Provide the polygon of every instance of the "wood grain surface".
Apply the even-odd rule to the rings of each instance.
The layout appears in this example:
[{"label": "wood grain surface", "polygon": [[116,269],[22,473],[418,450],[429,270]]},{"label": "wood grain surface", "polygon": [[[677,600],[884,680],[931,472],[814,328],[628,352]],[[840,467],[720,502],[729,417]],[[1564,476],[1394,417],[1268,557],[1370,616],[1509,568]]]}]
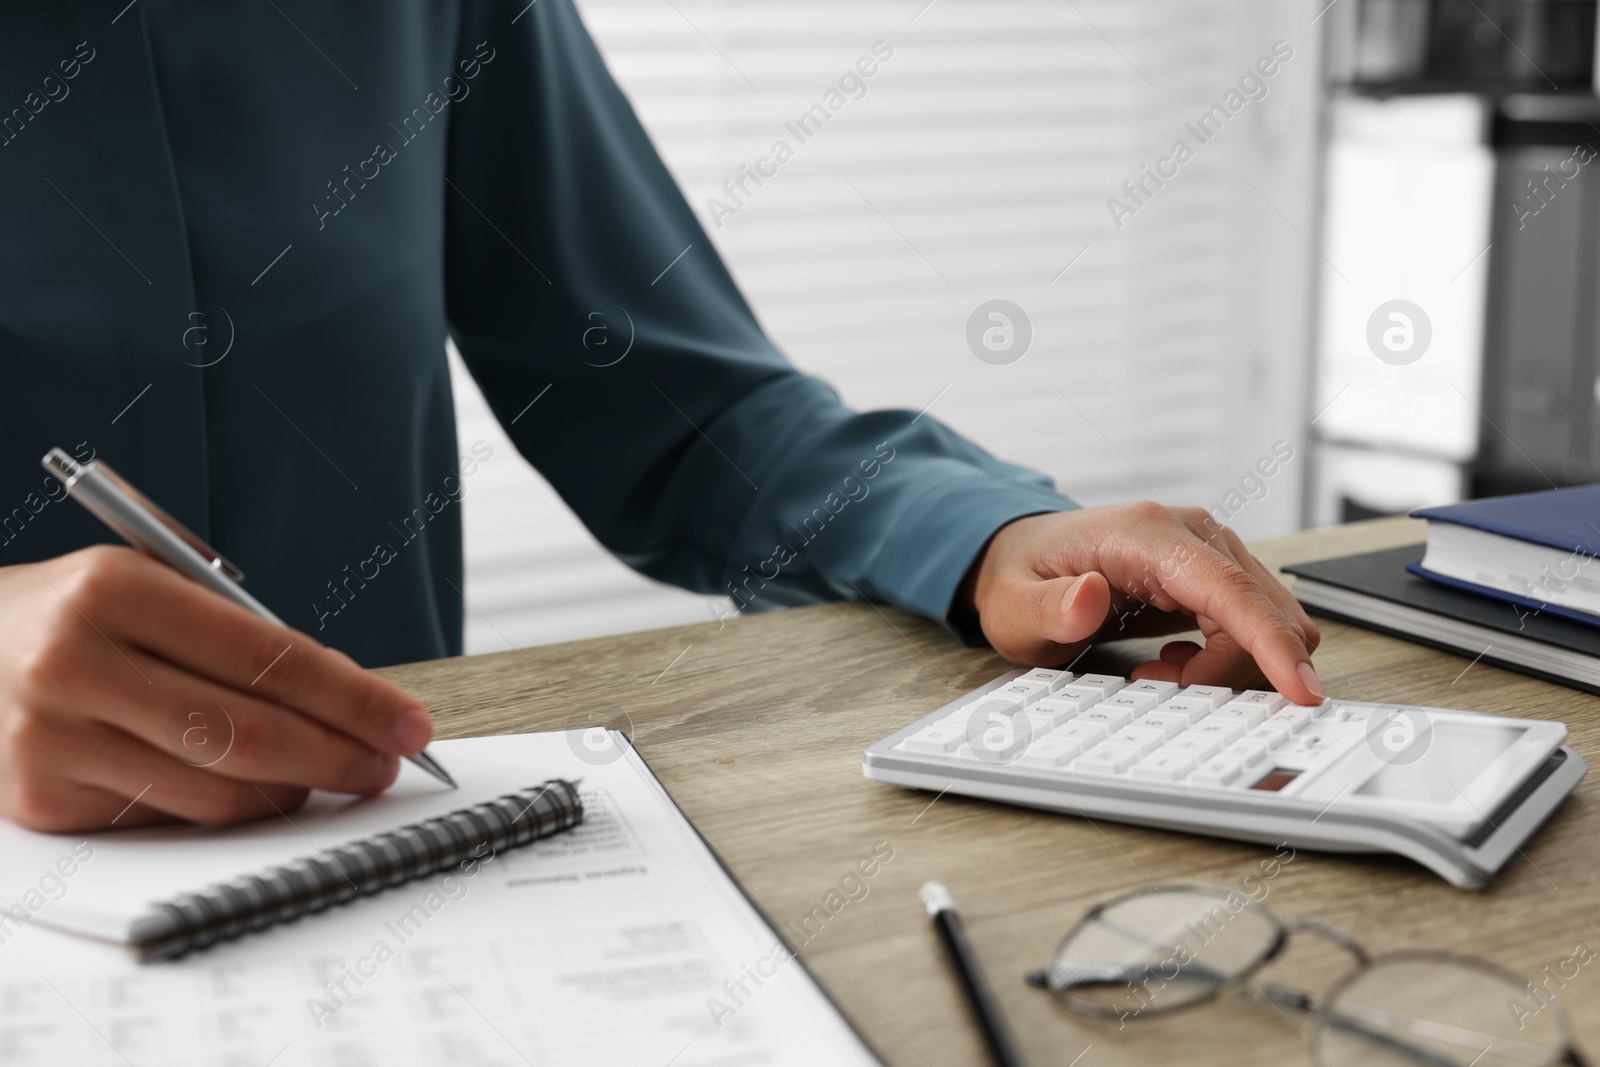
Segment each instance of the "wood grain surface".
[{"label": "wood grain surface", "polygon": [[[1236,887],[1274,856],[1272,849],[1033,811],[870,783],[861,772],[862,748],[1008,668],[993,652],[963,648],[934,623],[865,603],[851,602],[399,667],[384,671],[434,710],[441,738],[608,723],[625,726],[666,787],[889,1064],[962,1065],[987,1063],[965,1004],[916,897],[924,879],[944,880],[962,908],[971,938],[1031,1064],[1094,1067],[1146,1063],[1235,1065],[1310,1062],[1304,1018],[1255,1004],[1229,1003],[1119,1025],[1078,1017],[1022,982],[1026,970],[1043,965],[1060,937],[1092,901],[1149,883],[1195,879]],[[1600,961],[1568,963],[1578,949],[1600,950],[1600,816],[1593,774],[1539,834],[1482,893],[1457,889],[1407,860],[1298,853],[1266,885],[1266,905],[1280,916],[1316,916],[1344,927],[1374,951],[1427,947],[1481,955],[1530,978],[1543,978],[1572,1018],[1581,1049],[1600,1056]],[[1315,660],[1332,697],[1472,709],[1567,722],[1570,744],[1593,765],[1600,756],[1600,699],[1320,618],[1324,640]],[[1421,541],[1421,522],[1387,519],[1257,541],[1252,549],[1271,566]],[[1326,987],[1346,961],[1314,942],[1296,943],[1270,969],[1274,979],[1312,990]],[[800,935],[795,928],[877,849],[894,855],[844,906]],[[1150,653],[1149,641],[1093,648],[1076,669],[1123,673]]]}]

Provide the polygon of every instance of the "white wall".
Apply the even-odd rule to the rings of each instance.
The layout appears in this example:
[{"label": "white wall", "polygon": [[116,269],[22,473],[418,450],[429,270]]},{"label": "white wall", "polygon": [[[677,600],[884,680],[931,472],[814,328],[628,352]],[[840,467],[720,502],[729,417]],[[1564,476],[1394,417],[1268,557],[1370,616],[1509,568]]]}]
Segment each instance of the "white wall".
[{"label": "white wall", "polygon": [[[1088,505],[1144,498],[1215,506],[1280,438],[1303,454],[1310,283],[1317,69],[1316,6],[1267,0],[893,0],[720,2],[689,0],[578,0],[610,65],[770,334],[800,367],[828,379],[851,405],[931,410],[999,455],[1049,471],[1066,493]],[[607,556],[497,432],[479,397],[457,373],[461,438],[496,440],[497,453],[466,498],[469,651],[711,618],[708,601],[637,577]],[[1014,301],[1032,320],[1033,344],[1022,360],[1002,367],[977,360],[965,341],[968,315],[992,297]],[[1184,129],[1281,39],[1295,54],[1208,144]],[[1289,530],[1299,514],[1303,465],[1297,457],[1231,520],[1247,536]],[[805,144],[785,128],[879,40],[893,57]],[[1196,156],[1118,229],[1106,201],[1184,138]],[[732,215],[717,219],[707,201],[780,138],[796,153]]]}]

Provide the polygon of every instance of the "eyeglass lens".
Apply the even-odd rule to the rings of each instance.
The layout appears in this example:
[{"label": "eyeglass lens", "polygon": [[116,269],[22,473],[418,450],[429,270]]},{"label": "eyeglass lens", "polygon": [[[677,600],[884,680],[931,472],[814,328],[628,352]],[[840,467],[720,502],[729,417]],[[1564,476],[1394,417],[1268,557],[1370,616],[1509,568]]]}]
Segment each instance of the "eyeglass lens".
[{"label": "eyeglass lens", "polygon": [[1178,1009],[1214,995],[1223,984],[1257,966],[1279,940],[1278,922],[1240,893],[1176,887],[1135,894],[1110,903],[1089,918],[1060,946],[1046,975],[1049,988],[1079,1010],[1122,1019]]},{"label": "eyeglass lens", "polygon": [[1334,990],[1321,1013],[1312,1039],[1315,1053],[1329,1067],[1415,1067],[1420,1063],[1444,1067],[1526,1067],[1559,1063],[1568,1044],[1567,1024],[1559,1008],[1548,995],[1542,997],[1510,974],[1473,961],[1440,956],[1420,955],[1379,960]]}]

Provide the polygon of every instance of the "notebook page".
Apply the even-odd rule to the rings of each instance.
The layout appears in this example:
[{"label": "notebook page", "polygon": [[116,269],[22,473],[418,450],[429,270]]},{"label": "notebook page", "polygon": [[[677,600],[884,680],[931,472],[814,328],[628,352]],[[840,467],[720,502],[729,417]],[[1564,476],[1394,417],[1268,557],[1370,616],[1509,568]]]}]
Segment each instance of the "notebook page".
[{"label": "notebook page", "polygon": [[[139,965],[125,951],[26,924],[0,940],[0,1050],[6,1064],[115,1065],[233,1063],[296,1067],[362,1067],[369,1064],[671,1064],[676,1067],[877,1063],[732,882],[630,748],[606,764],[575,735],[555,733],[439,742],[437,756],[463,782],[510,769],[517,784],[553,776],[581,777],[587,817],[581,826],[460,871],[428,878],[172,962]],[[70,879],[59,905],[71,901],[79,875],[114,857],[98,849]],[[728,993],[743,978],[744,996]]]}]

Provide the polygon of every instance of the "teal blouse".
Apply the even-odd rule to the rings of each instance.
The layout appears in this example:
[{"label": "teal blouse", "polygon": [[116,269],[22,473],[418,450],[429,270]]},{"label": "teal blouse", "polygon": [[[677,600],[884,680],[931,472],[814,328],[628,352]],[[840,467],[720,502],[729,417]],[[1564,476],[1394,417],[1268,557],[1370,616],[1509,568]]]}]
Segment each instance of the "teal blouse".
[{"label": "teal blouse", "polygon": [[246,571],[248,587],[287,621],[371,666],[460,653],[462,634],[461,496],[491,454],[484,444],[458,449],[443,343],[452,338],[511,438],[606,547],[641,573],[708,594],[729,594],[745,609],[863,596],[943,619],[961,576],[995,529],[1021,515],[1072,507],[1045,476],[1000,462],[924,413],[848,411],[824,383],[795,371],[767,339],[605,67],[569,0],[310,2],[306,0],[75,0],[0,8],[0,566],[32,561],[115,538],[50,484],[38,460],[52,445],[107,461]]}]

